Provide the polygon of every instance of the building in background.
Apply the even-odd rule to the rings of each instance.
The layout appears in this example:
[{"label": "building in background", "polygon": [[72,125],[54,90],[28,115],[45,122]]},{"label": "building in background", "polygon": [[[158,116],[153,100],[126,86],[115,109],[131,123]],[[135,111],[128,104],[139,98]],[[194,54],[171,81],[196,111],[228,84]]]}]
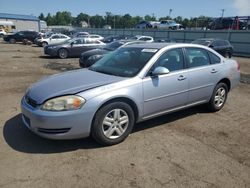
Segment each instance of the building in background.
[{"label": "building in background", "polygon": [[0,27],[4,28],[7,32],[14,32],[24,30],[31,30],[38,31],[38,33],[41,29],[41,26],[40,21],[37,17],[30,15],[9,14],[7,13],[0,13]]}]

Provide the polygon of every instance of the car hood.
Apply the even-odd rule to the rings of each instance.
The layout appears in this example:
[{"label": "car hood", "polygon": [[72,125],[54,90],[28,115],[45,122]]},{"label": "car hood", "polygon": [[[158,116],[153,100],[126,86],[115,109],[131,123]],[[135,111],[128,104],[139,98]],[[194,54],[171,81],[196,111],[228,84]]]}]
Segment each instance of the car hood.
[{"label": "car hood", "polygon": [[85,52],[81,54],[81,57],[87,56],[88,57],[94,55],[100,55],[108,53],[109,51],[102,48],[98,49],[96,49]]},{"label": "car hood", "polygon": [[120,81],[126,79],[126,78],[109,75],[96,72],[88,70],[89,69],[79,69],[81,70],[76,70],[58,74],[48,77],[39,81],[31,86],[28,90],[26,95],[36,101],[37,104],[41,104],[47,100],[58,96],[69,95],[74,94],[91,89],[97,87],[109,84]]}]

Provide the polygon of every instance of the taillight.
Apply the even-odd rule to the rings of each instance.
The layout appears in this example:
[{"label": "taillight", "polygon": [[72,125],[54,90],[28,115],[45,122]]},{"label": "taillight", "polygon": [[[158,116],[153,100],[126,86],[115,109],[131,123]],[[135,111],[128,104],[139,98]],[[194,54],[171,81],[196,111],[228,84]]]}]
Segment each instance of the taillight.
[{"label": "taillight", "polygon": [[237,65],[237,70],[240,71],[240,64],[237,62],[236,61]]}]

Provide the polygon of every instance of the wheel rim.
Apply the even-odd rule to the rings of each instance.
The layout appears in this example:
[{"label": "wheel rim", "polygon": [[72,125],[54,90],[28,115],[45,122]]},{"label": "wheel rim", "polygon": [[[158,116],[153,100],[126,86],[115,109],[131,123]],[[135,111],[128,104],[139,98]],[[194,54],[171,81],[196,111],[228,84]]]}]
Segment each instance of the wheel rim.
[{"label": "wheel rim", "polygon": [[67,51],[65,50],[60,50],[60,54],[59,52],[61,58],[66,58],[67,56]]},{"label": "wheel rim", "polygon": [[120,137],[124,134],[128,127],[129,121],[129,117],[125,111],[121,109],[114,109],[107,113],[103,120],[102,125],[102,129],[103,133],[107,138],[112,139],[116,139]]},{"label": "wheel rim", "polygon": [[219,108],[224,104],[226,96],[226,92],[225,88],[221,87],[216,91],[216,92],[214,100],[214,103],[217,108]]},{"label": "wheel rim", "polygon": [[47,46],[47,43],[45,41],[42,45],[43,47]]}]

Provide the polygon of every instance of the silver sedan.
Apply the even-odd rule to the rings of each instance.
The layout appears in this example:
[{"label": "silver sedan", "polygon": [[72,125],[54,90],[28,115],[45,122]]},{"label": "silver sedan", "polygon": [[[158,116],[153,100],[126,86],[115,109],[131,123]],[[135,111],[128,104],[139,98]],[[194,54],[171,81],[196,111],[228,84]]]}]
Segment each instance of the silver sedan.
[{"label": "silver sedan", "polygon": [[228,92],[238,84],[240,79],[239,64],[235,61],[230,59],[226,59],[208,47],[192,44],[147,43],[148,44],[134,44],[123,47],[109,54],[88,69],[84,69],[72,71],[51,76],[32,85],[27,91],[21,102],[23,123],[33,132],[43,137],[54,139],[70,139],[87,137],[91,135],[95,140],[104,145],[112,145],[122,142],[130,133],[135,123],[168,113],[201,104],[206,104],[209,110],[214,111],[220,110],[224,105],[226,101]]}]

